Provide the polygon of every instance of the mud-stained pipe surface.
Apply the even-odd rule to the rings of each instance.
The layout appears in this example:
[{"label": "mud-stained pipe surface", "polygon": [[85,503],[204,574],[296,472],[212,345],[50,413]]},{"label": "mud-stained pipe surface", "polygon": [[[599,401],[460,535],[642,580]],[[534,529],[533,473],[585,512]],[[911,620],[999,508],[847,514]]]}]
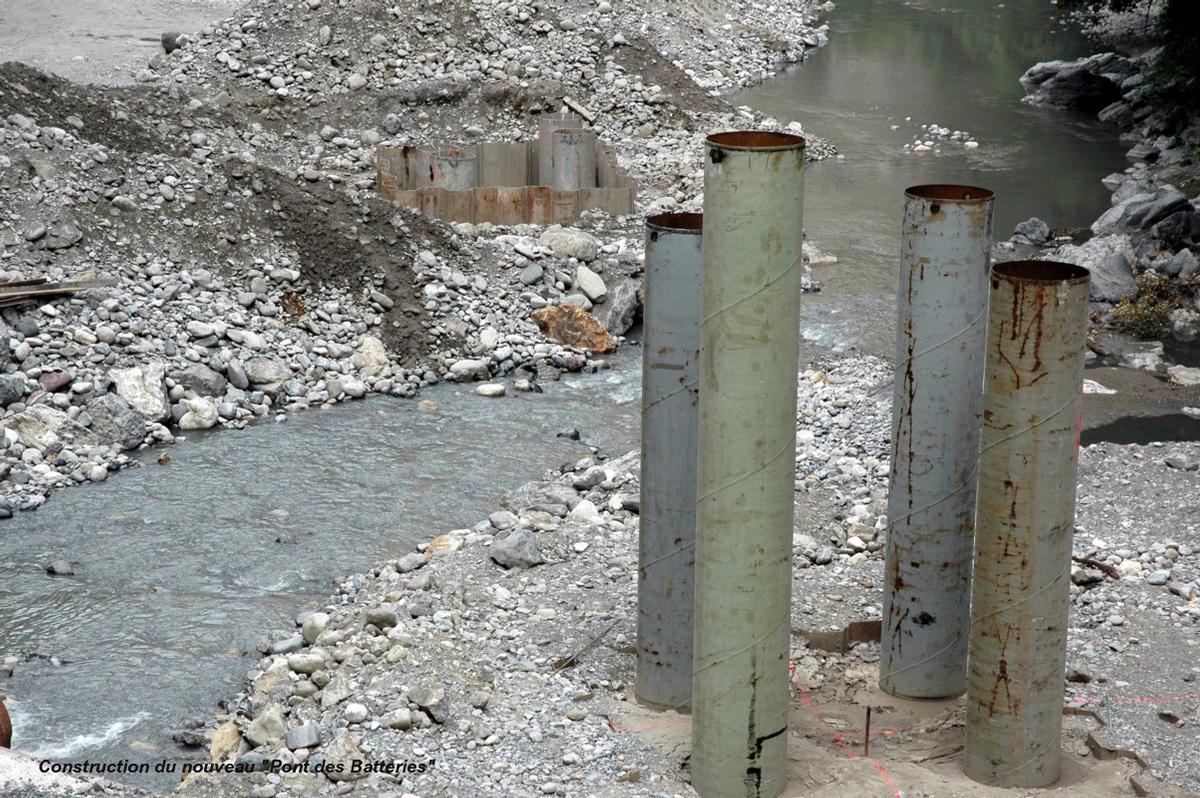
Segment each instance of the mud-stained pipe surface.
[{"label": "mud-stained pipe surface", "polygon": [[897,309],[896,365],[893,398],[892,442],[880,673],[880,686],[886,693],[907,698],[943,698],[961,694],[965,688],[968,610],[989,278],[993,195],[988,189],[956,185],[925,185],[908,188],[904,210]]},{"label": "mud-stained pipe surface", "polygon": [[641,485],[638,590],[636,697],[641,704],[684,711],[690,709],[692,684],[693,588],[698,415],[702,253],[702,213],[674,213],[649,217],[646,222],[643,334]]},{"label": "mud-stained pipe surface", "polygon": [[701,337],[694,641],[692,784],[703,798],[770,798],[780,793],[786,783],[790,587],[801,266],[804,139],[761,130],[712,134],[706,142],[703,235],[703,315]]},{"label": "mud-stained pipe surface", "polygon": [[1018,261],[998,265],[992,270],[978,488],[967,695],[967,719],[964,770],[975,781],[1002,787],[1042,787],[1059,779],[1060,743],[1083,363],[1087,331],[1088,271],[1075,265],[1045,261]]}]

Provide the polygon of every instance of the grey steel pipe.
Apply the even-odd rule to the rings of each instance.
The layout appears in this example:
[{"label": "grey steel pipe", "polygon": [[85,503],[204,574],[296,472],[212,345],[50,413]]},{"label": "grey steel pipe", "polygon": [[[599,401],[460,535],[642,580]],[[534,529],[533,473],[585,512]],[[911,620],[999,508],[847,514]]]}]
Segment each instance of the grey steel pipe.
[{"label": "grey steel pipe", "polygon": [[447,148],[429,154],[431,186],[457,191],[470,189],[478,186],[478,159],[475,154],[458,148]]},{"label": "grey steel pipe", "polygon": [[922,185],[906,189],[900,265],[884,601],[880,656],[880,686],[886,693],[907,698],[940,698],[960,695],[965,690],[970,578],[992,224],[993,193],[986,189],[955,185]]},{"label": "grey steel pipe", "polygon": [[537,145],[537,155],[538,171],[536,185],[552,186],[551,179],[551,152],[552,148],[551,135],[555,130],[568,129],[578,129],[584,127],[583,119],[576,114],[565,111],[540,118]]},{"label": "grey steel pipe", "polygon": [[1077,265],[1045,261],[1021,261],[996,265],[991,278],[972,599],[964,770],[971,779],[994,786],[1031,788],[1050,785],[1058,779],[1079,428],[1090,272]]},{"label": "grey steel pipe", "polygon": [[791,555],[794,514],[794,470],[801,283],[804,138],[762,130],[717,133],[707,137],[704,180],[703,307],[701,337],[691,782],[702,798],[770,798],[780,793],[786,782],[788,730]]},{"label": "grey steel pipe", "polygon": [[702,306],[702,213],[677,213],[652,216],[646,220],[643,332],[641,487],[635,696],[640,703],[681,710],[690,708],[692,687],[693,583],[696,500],[700,330]]},{"label": "grey steel pipe", "polygon": [[589,129],[559,129],[551,132],[551,186],[557,190],[570,191],[596,187],[597,171],[597,133]]}]

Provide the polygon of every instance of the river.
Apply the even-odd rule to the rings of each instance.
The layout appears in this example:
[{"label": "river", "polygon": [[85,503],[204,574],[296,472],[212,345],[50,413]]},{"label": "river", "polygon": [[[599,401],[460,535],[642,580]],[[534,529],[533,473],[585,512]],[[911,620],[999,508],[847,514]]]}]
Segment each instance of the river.
[{"label": "river", "polygon": [[[61,665],[34,656],[7,683],[19,749],[41,757],[145,760],[187,757],[169,739],[187,717],[211,716],[218,699],[235,693],[269,630],[288,630],[297,611],[324,602],[338,578],[412,549],[416,542],[484,518],[508,490],[588,451],[583,444],[556,436],[563,428],[582,428],[584,440],[618,454],[636,445],[640,349],[633,347],[613,359],[614,370],[546,385],[546,394],[481,400],[466,386],[443,385],[423,393],[438,409],[421,409],[417,402],[383,398],[294,415],[286,424],[260,424],[240,432],[199,435],[169,450],[170,464],[156,464],[157,452],[104,484],[61,492],[36,513],[21,513],[0,528],[6,555],[0,565],[1,654],[26,652],[56,657]],[[1115,131],[1085,117],[1023,105],[1017,76],[1035,61],[1084,54],[1089,48],[1080,36],[1051,22],[1052,6],[1043,0],[942,3],[842,0],[830,16],[831,43],[802,66],[733,98],[835,140],[846,159],[815,165],[807,175],[806,226],[816,243],[840,257],[840,264],[815,269],[825,291],[805,297],[805,336],[817,348],[838,345],[891,356],[902,191],[909,184],[962,181],[991,188],[997,193],[996,232],[1002,238],[1018,220],[1037,215],[1057,227],[1087,225],[1109,202],[1099,178],[1124,164]],[[949,143],[936,154],[904,151],[923,122],[969,131],[981,145],[974,151]],[[74,577],[49,577],[44,564],[63,557],[77,564]]]}]

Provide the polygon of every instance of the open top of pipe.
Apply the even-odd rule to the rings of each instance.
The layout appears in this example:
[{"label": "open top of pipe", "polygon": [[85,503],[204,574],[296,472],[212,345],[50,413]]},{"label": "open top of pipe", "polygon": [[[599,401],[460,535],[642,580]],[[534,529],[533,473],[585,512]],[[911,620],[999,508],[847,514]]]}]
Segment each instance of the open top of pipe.
[{"label": "open top of pipe", "polygon": [[755,151],[776,151],[806,148],[806,141],[802,136],[771,131],[746,130],[744,131],[731,131],[711,134],[706,139],[706,144],[712,147],[728,150]]},{"label": "open top of pipe", "polygon": [[652,230],[688,234],[698,234],[702,233],[703,213],[680,212],[678,213],[664,213],[651,216],[646,218],[646,227]]},{"label": "open top of pipe", "polygon": [[984,188],[951,184],[930,184],[909,187],[905,191],[906,196],[924,200],[973,204],[984,203],[993,198],[994,193],[990,190]]},{"label": "open top of pipe", "polygon": [[1090,277],[1090,273],[1086,268],[1073,264],[1055,261],[1033,260],[1021,260],[1002,263],[993,267],[993,276],[1006,278],[1014,281],[1073,284],[1087,281]]}]

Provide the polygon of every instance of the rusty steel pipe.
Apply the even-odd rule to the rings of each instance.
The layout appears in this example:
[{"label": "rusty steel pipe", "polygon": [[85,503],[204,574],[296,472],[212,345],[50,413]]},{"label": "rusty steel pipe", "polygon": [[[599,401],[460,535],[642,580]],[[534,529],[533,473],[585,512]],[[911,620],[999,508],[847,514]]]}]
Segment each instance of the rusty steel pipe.
[{"label": "rusty steel pipe", "polygon": [[706,139],[704,180],[703,307],[701,338],[691,780],[701,798],[771,798],[783,791],[787,773],[791,560],[794,513],[794,481],[801,283],[804,138],[761,130],[712,134]]},{"label": "rusty steel pipe", "polygon": [[703,215],[697,212],[654,215],[646,220],[643,335],[641,479],[638,591],[636,699],[643,704],[680,710],[690,709],[692,686],[693,585],[698,417]]},{"label": "rusty steel pipe", "polygon": [[1020,261],[997,265],[992,272],[986,354],[987,358],[980,454],[970,641],[964,769],[969,778],[993,786],[1030,788],[1052,785],[1059,777],[1061,727],[1083,368],[1090,272],[1076,265],[1045,261]]},{"label": "rusty steel pipe", "polygon": [[968,610],[992,224],[993,193],[986,189],[955,185],[924,185],[907,188],[903,221],[898,306],[884,601],[880,656],[880,686],[886,693],[907,698],[940,698],[960,695],[965,688]]}]

